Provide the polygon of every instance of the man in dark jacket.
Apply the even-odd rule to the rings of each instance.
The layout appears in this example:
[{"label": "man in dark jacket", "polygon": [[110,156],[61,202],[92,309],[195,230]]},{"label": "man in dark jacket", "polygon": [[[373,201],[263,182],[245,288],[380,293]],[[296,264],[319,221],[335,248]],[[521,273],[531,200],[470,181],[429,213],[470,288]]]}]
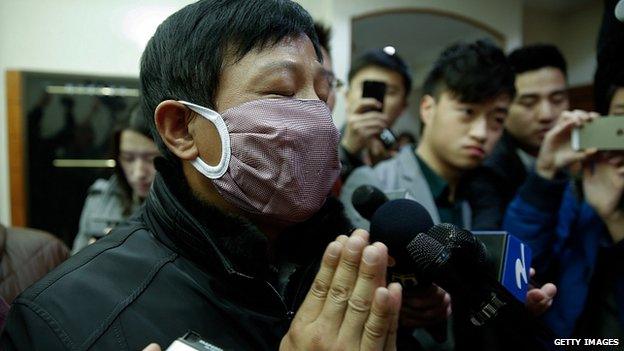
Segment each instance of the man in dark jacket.
[{"label": "man in dark jacket", "polygon": [[[554,300],[552,308],[544,315],[544,320],[559,337],[592,338],[612,338],[616,340],[624,337],[624,267],[622,258],[624,253],[624,209],[621,201],[624,188],[624,155],[601,153],[592,156],[592,151],[573,151],[569,142],[572,129],[583,125],[597,116],[581,111],[563,113],[560,122],[547,134],[537,159],[535,172],[531,173],[508,208],[504,223],[504,229],[517,236],[530,246],[533,252],[533,263],[538,271],[538,278],[556,281],[561,293]],[[579,161],[583,161],[582,190],[583,199],[562,171]]]},{"label": "man in dark jacket", "polygon": [[388,249],[382,244],[367,245],[368,233],[357,230],[347,239],[350,228],[337,201],[326,198],[341,169],[337,151],[339,136],[325,102],[330,87],[321,66],[321,55],[310,16],[296,3],[286,0],[204,0],[183,8],[162,23],[148,44],[141,60],[142,108],[151,125],[154,138],[164,157],[156,160],[157,175],[143,208],[130,222],[75,256],[15,299],[0,344],[3,349],[54,350],[138,350],[153,342],[165,347],[191,329],[219,350],[325,350],[336,347],[363,350],[394,350],[402,290],[398,284],[384,285]]},{"label": "man in dark jacket", "polygon": [[515,74],[515,85],[517,93],[510,107],[508,116],[505,122],[505,131],[493,151],[484,162],[484,166],[470,186],[472,192],[478,195],[472,203],[475,227],[483,229],[499,229],[507,206],[525,180],[529,171],[534,167],[535,160],[545,133],[553,127],[562,112],[568,109],[569,105],[566,83],[566,62],[557,48],[551,45],[539,44],[519,48],[507,56]]}]

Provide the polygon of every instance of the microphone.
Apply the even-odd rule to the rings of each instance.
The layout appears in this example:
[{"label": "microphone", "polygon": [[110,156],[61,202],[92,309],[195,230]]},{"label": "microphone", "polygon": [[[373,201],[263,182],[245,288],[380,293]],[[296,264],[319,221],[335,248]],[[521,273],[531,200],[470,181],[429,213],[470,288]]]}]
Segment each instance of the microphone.
[{"label": "microphone", "polygon": [[[420,276],[427,277],[450,293],[454,302],[454,306],[460,306],[460,310],[467,312],[467,316],[473,325],[479,327],[487,323],[504,322],[506,327],[512,327],[517,330],[523,329],[537,337],[536,341],[552,345],[549,341],[554,338],[553,332],[540,321],[533,317],[524,306],[502,285],[495,279],[484,271],[479,263],[483,257],[484,252],[475,256],[474,250],[479,248],[474,245],[474,238],[468,238],[472,233],[448,224],[438,224],[425,234],[416,235],[408,245],[408,250],[413,260],[417,272]],[[458,233],[449,233],[443,243],[435,238],[448,231],[454,231]],[[485,250],[484,245],[480,248]]]},{"label": "microphone", "polygon": [[[425,208],[414,200],[400,199],[389,201],[382,191],[370,185],[365,185],[356,189],[352,198],[354,206],[362,216],[371,221],[370,236],[372,242],[376,241],[383,242],[388,248],[388,253],[395,261],[395,265],[388,268],[388,280],[401,283],[406,295],[421,293],[432,286],[431,280],[423,279],[415,274],[407,248],[410,238],[406,236],[394,235],[383,226],[376,225],[384,221],[376,219],[382,217],[386,221],[391,222],[400,227],[399,232],[413,232],[417,233],[426,231],[433,226],[433,221]],[[433,338],[439,343],[445,342],[447,338],[447,323],[444,321],[426,328]],[[387,205],[398,202],[410,207],[413,211],[394,211],[392,206]],[[414,217],[408,220],[404,215],[409,215]]]},{"label": "microphone", "polygon": [[617,4],[615,8],[615,16],[620,22],[624,22],[624,0],[620,0]]},{"label": "microphone", "polygon": [[[482,267],[479,263],[483,258],[483,252],[475,256],[474,249],[479,250],[479,245],[474,245],[475,239],[470,237],[471,233],[448,224],[441,224],[433,227],[430,231],[416,235],[408,245],[408,250],[413,260],[416,271],[419,276],[427,277],[450,293],[453,299],[455,314],[457,318],[463,319],[467,318],[475,327],[480,327],[487,323],[503,323],[499,325],[514,332],[514,334],[526,336],[516,341],[522,343],[526,349],[550,349],[555,335],[545,324],[531,315],[525,307],[496,280],[483,272]],[[444,233],[450,231],[443,243],[438,241]],[[529,335],[535,338],[524,338]]]},{"label": "microphone", "polygon": [[[404,199],[387,201],[376,211],[371,219],[370,233],[371,241],[380,241],[387,245],[389,254],[395,259],[396,265],[388,275],[394,280],[401,282],[407,290],[425,284],[435,283],[450,293],[454,301],[467,300],[466,304],[472,308],[471,315],[476,315],[473,324],[480,325],[491,318],[505,302],[493,301],[494,309],[482,305],[489,301],[489,292],[494,279],[485,273],[486,252],[484,246],[470,232],[458,228],[450,224],[439,224],[434,226],[427,210],[415,201]],[[441,261],[430,253],[445,253],[446,261]],[[476,313],[483,309],[487,310],[484,318]],[[503,287],[495,281],[494,288]],[[468,285],[473,288],[464,291]],[[439,262],[433,266],[431,262]],[[438,244],[433,245],[431,240]],[[424,256],[422,250],[426,251]]]},{"label": "microphone", "polygon": [[[397,262],[390,275],[393,280],[402,282],[408,289],[422,283],[435,283],[450,293],[455,301],[472,296],[467,303],[471,308],[471,321],[477,326],[482,325],[498,313],[498,309],[505,305],[524,306],[491,275],[487,271],[487,254],[485,246],[470,232],[450,224],[439,224],[434,226],[426,209],[415,201],[403,199],[389,201],[380,206],[371,219],[370,233],[372,241],[381,241],[387,245],[389,253]],[[460,272],[456,280],[440,279],[439,275],[424,271],[417,264],[412,241],[421,233],[436,241],[452,254],[453,262],[457,263],[457,267],[451,266],[444,268],[445,272]],[[469,292],[464,291],[466,286],[472,286]]]},{"label": "microphone", "polygon": [[453,225],[444,223],[434,227],[427,233],[443,245],[457,246],[461,245],[465,246],[462,251],[472,257],[478,258],[478,265],[486,268],[487,272],[511,293],[520,302],[525,303],[529,283],[528,278],[531,265],[532,253],[531,249],[514,236],[502,231],[494,231],[470,232]]},{"label": "microphone", "polygon": [[[355,191],[362,197],[353,202],[358,211],[362,208],[368,208],[367,213],[373,212],[372,216],[363,216],[371,221],[370,229],[371,241],[381,241],[387,245],[389,253],[396,261],[396,266],[391,268],[388,275],[392,280],[401,282],[407,290],[432,282],[442,287],[452,295],[455,307],[462,306],[470,307],[466,315],[471,323],[478,327],[490,321],[502,311],[506,318],[522,318],[534,332],[547,340],[552,340],[552,332],[540,322],[535,320],[520,301],[524,301],[526,297],[526,286],[521,298],[515,297],[494,278],[495,274],[487,274],[487,263],[492,258],[502,257],[498,254],[489,255],[484,244],[468,231],[449,224],[433,225],[430,215],[424,207],[415,201],[404,199],[384,201],[385,196],[381,190],[371,186],[362,186]],[[370,202],[378,205],[363,206],[366,197],[361,194],[369,194]],[[506,240],[506,253],[512,240]],[[498,266],[511,266],[499,262]],[[379,205],[376,211],[369,209]],[[528,269],[530,265],[526,264],[524,268]]]},{"label": "microphone", "polygon": [[351,200],[352,203],[357,212],[363,217],[370,221],[375,211],[382,205],[388,201],[388,197],[379,189],[371,185],[362,185],[355,189],[352,195]]},{"label": "microphone", "polygon": [[[471,233],[446,223],[427,233],[444,245],[448,243],[453,245],[459,243],[458,238],[463,237],[463,245],[470,243],[472,252],[475,256],[480,255],[479,261],[481,265],[521,302],[525,303],[528,286],[528,278],[531,265],[532,253],[530,247],[525,245],[517,238],[503,231],[483,231]],[[352,202],[354,207],[362,216],[371,222],[370,230],[371,240],[384,242],[389,248],[391,255],[398,260],[397,266],[410,267],[411,261],[405,249],[408,243],[417,233],[426,232],[434,226],[429,214],[421,205],[414,201],[404,199],[398,202],[391,200],[393,208],[384,210],[377,221],[372,220],[376,210],[389,201],[386,195],[379,189],[370,185],[362,185],[355,190],[352,196]],[[404,287],[416,285],[417,278],[412,271],[399,271],[391,270],[393,281],[401,282]],[[486,251],[480,248],[485,245]]]}]

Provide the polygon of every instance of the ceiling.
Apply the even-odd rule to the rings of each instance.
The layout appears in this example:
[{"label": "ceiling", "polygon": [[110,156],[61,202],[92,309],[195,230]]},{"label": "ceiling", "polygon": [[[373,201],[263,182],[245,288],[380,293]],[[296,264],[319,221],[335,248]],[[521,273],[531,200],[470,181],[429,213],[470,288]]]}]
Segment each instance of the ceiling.
[{"label": "ceiling", "polygon": [[532,8],[545,10],[553,12],[561,12],[563,13],[576,10],[584,6],[593,2],[601,2],[601,0],[524,0],[524,5]]},{"label": "ceiling", "polygon": [[394,46],[401,57],[414,69],[423,65],[429,65],[441,52],[445,48],[451,44],[461,40],[468,41],[480,38],[489,38],[496,41],[492,34],[471,24],[449,17],[432,14],[416,12],[392,13],[358,19],[353,22],[352,35],[353,57],[357,57],[365,51],[372,48],[382,48],[389,45]]}]

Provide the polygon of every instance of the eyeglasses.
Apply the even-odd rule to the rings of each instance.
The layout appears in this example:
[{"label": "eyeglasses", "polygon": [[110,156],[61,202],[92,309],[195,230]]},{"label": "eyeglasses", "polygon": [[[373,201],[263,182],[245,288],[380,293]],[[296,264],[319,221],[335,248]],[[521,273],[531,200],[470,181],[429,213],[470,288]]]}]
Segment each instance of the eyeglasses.
[{"label": "eyeglasses", "polygon": [[330,71],[325,71],[329,84],[332,89],[338,89],[344,86],[344,82],[341,80],[335,77],[334,73]]}]

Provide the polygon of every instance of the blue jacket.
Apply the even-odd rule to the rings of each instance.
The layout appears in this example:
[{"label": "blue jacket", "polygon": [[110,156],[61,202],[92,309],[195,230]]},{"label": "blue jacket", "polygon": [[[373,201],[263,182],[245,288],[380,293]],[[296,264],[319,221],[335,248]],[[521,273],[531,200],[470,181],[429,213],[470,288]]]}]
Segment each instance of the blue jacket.
[{"label": "blue jacket", "polygon": [[[521,239],[533,249],[533,266],[537,272],[548,273],[558,287],[558,292],[551,307],[544,315],[544,320],[558,336],[569,337],[573,332],[576,324],[586,305],[590,284],[596,264],[598,253],[601,247],[609,247],[624,254],[624,241],[614,246],[605,225],[594,210],[585,202],[578,200],[568,181],[550,181],[542,178],[535,174],[531,174],[507,209],[503,225],[504,229]],[[618,307],[620,324],[624,326],[624,275],[620,275],[615,283],[615,294]]]}]

